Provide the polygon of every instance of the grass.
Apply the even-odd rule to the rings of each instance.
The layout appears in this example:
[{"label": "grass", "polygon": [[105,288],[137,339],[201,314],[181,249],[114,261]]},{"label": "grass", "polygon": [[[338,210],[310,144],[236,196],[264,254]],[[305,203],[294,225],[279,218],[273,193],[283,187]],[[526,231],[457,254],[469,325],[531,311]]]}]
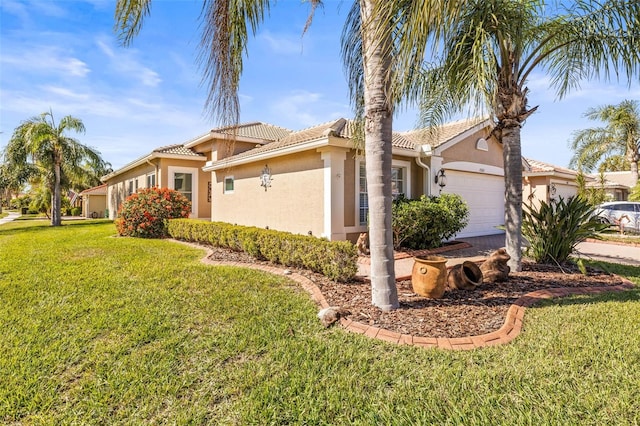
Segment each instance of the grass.
[{"label": "grass", "polygon": [[619,232],[613,232],[601,233],[600,236],[603,241],[615,242],[629,244],[629,243],[634,244],[640,244],[640,234],[632,233],[627,231],[624,235],[620,235]]},{"label": "grass", "polygon": [[[640,424],[640,314],[640,291],[553,300],[526,311],[523,333],[509,345],[467,352],[451,352],[393,345],[345,332],[339,328],[324,329],[315,316],[318,310],[307,295],[284,277],[238,268],[205,266],[198,261],[203,252],[169,241],[114,238],[115,228],[109,221],[83,221],[53,229],[43,222],[27,221],[0,225],[0,417],[0,423],[43,424],[275,424],[475,424]],[[640,267],[606,266],[640,284]]]}]

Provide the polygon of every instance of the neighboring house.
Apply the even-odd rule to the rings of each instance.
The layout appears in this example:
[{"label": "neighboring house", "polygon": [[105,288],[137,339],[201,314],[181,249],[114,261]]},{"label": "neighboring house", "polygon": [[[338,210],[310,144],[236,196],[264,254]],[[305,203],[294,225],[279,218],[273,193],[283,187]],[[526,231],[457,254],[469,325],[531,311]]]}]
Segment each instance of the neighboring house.
[{"label": "neighboring house", "polygon": [[[578,183],[577,181],[578,172],[567,168],[561,167],[530,159],[523,159],[523,203],[526,205],[530,203],[535,207],[539,206],[541,200],[548,203],[553,199],[561,197],[565,200],[578,194]],[[594,179],[589,176],[585,176],[586,183],[590,183]]]},{"label": "neighboring house", "polygon": [[106,200],[107,198],[107,185],[103,184],[83,191],[78,194],[81,198],[82,202],[82,216],[86,218],[104,218],[107,204]]},{"label": "neighboring house", "polygon": [[[210,173],[211,189],[211,220],[326,237],[332,240],[356,240],[359,233],[367,231],[367,201],[364,152],[354,146],[354,127],[352,121],[338,119],[314,127],[291,133],[272,142],[257,144],[250,149],[227,156],[216,155],[215,147],[203,170]],[[393,134],[392,184],[395,195],[417,198],[424,194],[459,193],[470,206],[470,223],[458,236],[474,236],[501,233],[496,227],[504,223],[504,188],[502,146],[490,135],[491,121],[475,119],[447,124],[435,133],[424,130]]]},{"label": "neighboring house", "polygon": [[157,148],[148,154],[103,177],[102,181],[107,185],[107,203],[108,217],[114,220],[121,205],[127,197],[142,188],[157,187],[166,187],[180,191],[192,202],[192,218],[209,218],[212,210],[211,195],[211,174],[201,170],[207,161],[217,161],[223,158],[279,139],[287,135],[290,131],[279,127],[261,123],[249,123],[233,128],[216,129],[184,143]]},{"label": "neighboring house", "polygon": [[627,201],[629,194],[633,188],[632,185],[632,177],[630,171],[621,171],[619,172],[603,172],[604,182],[601,182],[600,176],[595,176],[597,182],[595,185],[599,187],[604,186],[605,192],[608,200],[613,201]]}]

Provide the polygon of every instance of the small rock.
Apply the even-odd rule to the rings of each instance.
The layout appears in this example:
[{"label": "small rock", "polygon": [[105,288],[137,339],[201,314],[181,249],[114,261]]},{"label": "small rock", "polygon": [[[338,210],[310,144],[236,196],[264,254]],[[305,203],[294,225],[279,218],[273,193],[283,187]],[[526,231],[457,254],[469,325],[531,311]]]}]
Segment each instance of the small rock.
[{"label": "small rock", "polygon": [[350,312],[346,310],[335,306],[331,306],[333,307],[328,307],[323,309],[318,312],[318,317],[325,328],[327,328],[334,323],[338,321],[340,317],[350,314]]},{"label": "small rock", "polygon": [[284,275],[291,275],[292,273],[292,271],[288,269],[285,269],[283,272]]}]

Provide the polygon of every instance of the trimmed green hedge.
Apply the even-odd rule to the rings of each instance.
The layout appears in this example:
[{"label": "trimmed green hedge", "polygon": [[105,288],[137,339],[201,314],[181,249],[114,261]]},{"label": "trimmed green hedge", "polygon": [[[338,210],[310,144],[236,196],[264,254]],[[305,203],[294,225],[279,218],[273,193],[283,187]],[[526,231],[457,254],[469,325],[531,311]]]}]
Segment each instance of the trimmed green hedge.
[{"label": "trimmed green hedge", "polygon": [[330,241],[311,236],[297,235],[285,232],[236,225],[220,222],[208,222],[186,219],[169,219],[168,231],[170,236],[175,239],[208,244],[214,246],[228,248],[232,250],[245,252],[260,260],[266,260],[287,266],[308,269],[322,274],[331,279],[343,282],[351,280],[357,272],[357,254],[355,246],[347,241]]}]

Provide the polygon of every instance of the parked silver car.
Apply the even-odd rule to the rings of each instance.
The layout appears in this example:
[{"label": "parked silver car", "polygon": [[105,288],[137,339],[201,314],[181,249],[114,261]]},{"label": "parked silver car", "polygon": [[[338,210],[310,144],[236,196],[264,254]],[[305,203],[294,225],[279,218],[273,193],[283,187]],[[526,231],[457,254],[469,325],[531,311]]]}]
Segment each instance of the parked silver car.
[{"label": "parked silver car", "polygon": [[636,232],[640,232],[640,202],[620,201],[616,202],[609,202],[599,205],[595,211],[594,214],[599,217],[602,222],[618,226],[623,225],[625,230],[630,230]]}]

